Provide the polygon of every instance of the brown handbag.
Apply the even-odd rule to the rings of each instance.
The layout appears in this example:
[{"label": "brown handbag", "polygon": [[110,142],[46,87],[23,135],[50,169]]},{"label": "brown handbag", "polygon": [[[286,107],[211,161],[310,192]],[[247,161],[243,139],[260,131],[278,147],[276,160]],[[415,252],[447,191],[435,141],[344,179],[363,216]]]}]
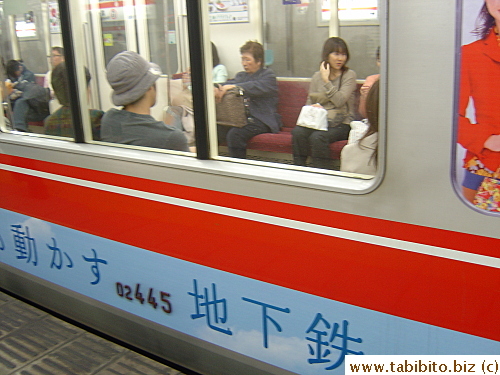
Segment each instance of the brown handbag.
[{"label": "brown handbag", "polygon": [[247,125],[248,121],[247,119],[246,102],[241,88],[234,88],[227,91],[223,97],[221,102],[216,104],[216,120],[218,125],[223,125],[227,126],[240,127]]}]

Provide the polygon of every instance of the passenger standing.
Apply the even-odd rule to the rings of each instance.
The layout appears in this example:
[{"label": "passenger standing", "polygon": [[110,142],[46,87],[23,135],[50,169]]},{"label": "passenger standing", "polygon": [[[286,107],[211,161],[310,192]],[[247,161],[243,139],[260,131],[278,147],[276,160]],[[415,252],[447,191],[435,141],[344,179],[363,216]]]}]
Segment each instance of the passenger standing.
[{"label": "passenger standing", "polygon": [[51,70],[46,73],[44,81],[44,87],[50,89],[51,99],[49,103],[49,107],[50,113],[54,113],[61,105],[56,96],[55,95],[54,90],[51,83],[52,82],[51,75],[52,77],[52,72],[56,66],[65,61],[64,51],[65,50],[61,47],[54,46],[56,47],[52,47],[50,57]]},{"label": "passenger standing", "polygon": [[126,51],[118,54],[110,61],[107,67],[107,79],[113,89],[112,100],[116,106],[123,106],[121,110],[113,108],[106,112],[102,120],[101,133],[102,141],[124,144],[184,151],[188,151],[186,138],[181,130],[157,120],[151,116],[151,109],[156,103],[156,81],[161,76],[161,71],[158,65],[148,62],[135,52]]},{"label": "passenger standing", "polygon": [[299,126],[295,126],[292,131],[293,155],[295,165],[305,166],[310,150],[314,167],[327,169],[331,169],[331,161],[329,143],[347,139],[350,131],[350,123],[354,117],[354,92],[356,88],[356,73],[345,65],[349,60],[349,51],[345,41],[337,37],[332,37],[326,40],[323,49],[320,70],[313,75],[306,104],[326,109],[328,113],[328,131],[323,131]]},{"label": "passenger standing", "polygon": [[[458,142],[467,150],[464,161],[465,175],[462,185],[462,191],[464,196],[468,201],[473,202],[477,192],[484,179],[495,177],[500,181],[500,112],[497,107],[500,102],[500,91],[497,86],[500,81],[500,5],[498,0],[486,0],[479,14],[476,32],[482,39],[462,47],[461,73],[460,84]],[[476,120],[474,124],[466,117],[466,110],[471,98],[473,101]],[[497,200],[496,204],[496,211],[500,211],[500,201]]]},{"label": "passenger standing", "polygon": [[379,102],[379,82],[377,79],[372,85],[367,95],[365,109],[369,127],[365,133],[358,142],[347,145],[342,149],[341,156],[341,171],[355,173],[370,175],[375,175],[377,170],[378,140]]},{"label": "passenger standing", "polygon": [[234,79],[229,81],[218,89],[216,89],[216,100],[220,101],[227,91],[237,87],[243,90],[244,96],[249,102],[249,113],[247,125],[240,128],[233,127],[228,131],[225,129],[219,132],[219,137],[223,137],[225,132],[230,156],[236,158],[246,158],[246,149],[248,141],[253,137],[259,134],[266,133],[278,133],[281,125],[281,116],[277,113],[278,95],[278,89],[276,76],[272,70],[264,66],[264,51],[263,47],[260,43],[253,41],[248,41],[240,49],[242,64],[244,71],[238,73]]}]

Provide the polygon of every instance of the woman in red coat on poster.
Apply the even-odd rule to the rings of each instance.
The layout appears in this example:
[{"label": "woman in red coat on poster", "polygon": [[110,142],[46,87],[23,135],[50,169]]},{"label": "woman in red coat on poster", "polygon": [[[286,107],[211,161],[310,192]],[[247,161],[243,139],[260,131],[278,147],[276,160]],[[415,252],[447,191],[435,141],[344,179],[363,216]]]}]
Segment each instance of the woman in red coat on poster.
[{"label": "woman in red coat on poster", "polygon": [[[475,33],[480,36],[479,40],[462,47],[459,108],[459,122],[458,141],[467,151],[464,161],[465,177],[462,186],[463,195],[469,201],[484,209],[495,211],[499,210],[500,199],[496,196],[497,202],[491,201],[486,205],[478,203],[477,192],[486,177],[490,181],[498,177],[500,162],[500,91],[498,87],[500,83],[500,0],[486,0],[480,12]],[[473,124],[466,116],[466,109],[472,99],[476,120]]]}]

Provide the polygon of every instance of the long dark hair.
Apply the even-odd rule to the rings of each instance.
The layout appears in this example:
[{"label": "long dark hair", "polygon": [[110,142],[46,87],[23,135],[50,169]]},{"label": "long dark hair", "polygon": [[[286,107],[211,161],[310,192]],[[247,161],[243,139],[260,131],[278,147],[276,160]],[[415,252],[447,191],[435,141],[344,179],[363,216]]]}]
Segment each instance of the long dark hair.
[{"label": "long dark hair", "polygon": [[[369,127],[367,131],[358,143],[359,147],[363,148],[361,141],[371,135],[378,132],[379,126],[379,79],[371,87],[367,96],[366,105],[366,110]],[[378,145],[377,141],[374,151],[370,160],[374,158],[375,164],[377,163]]]},{"label": "long dark hair", "polygon": [[495,24],[495,20],[493,16],[488,12],[486,1],[480,11],[475,24],[476,28],[471,32],[482,39],[485,39],[488,35],[490,30]]},{"label": "long dark hair", "polygon": [[342,53],[346,53],[346,61],[342,68],[342,71],[346,71],[349,69],[346,64],[349,60],[350,55],[349,54],[349,50],[347,45],[345,41],[338,37],[331,37],[326,40],[323,47],[322,56],[322,61],[328,61],[329,54],[335,52]]},{"label": "long dark hair", "polygon": [[217,49],[214,43],[212,42],[211,41],[212,51],[213,63],[213,67],[214,67],[220,64],[220,60]]}]

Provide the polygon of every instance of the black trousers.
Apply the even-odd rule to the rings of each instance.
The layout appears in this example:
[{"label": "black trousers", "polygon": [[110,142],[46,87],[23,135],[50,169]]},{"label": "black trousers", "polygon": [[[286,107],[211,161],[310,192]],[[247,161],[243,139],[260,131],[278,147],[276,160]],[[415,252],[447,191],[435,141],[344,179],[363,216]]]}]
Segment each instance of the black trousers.
[{"label": "black trousers", "polygon": [[[225,135],[230,156],[236,158],[246,158],[246,150],[248,141],[255,136],[259,134],[272,132],[266,124],[255,118],[251,118],[252,122],[240,128],[235,127],[219,126],[218,133],[219,139]],[[220,129],[222,128],[230,128],[228,129]]]},{"label": "black trousers", "polygon": [[292,131],[292,140],[294,164],[304,166],[306,165],[307,158],[310,153],[312,157],[313,166],[319,168],[330,169],[332,168],[330,154],[329,144],[337,141],[349,139],[350,125],[346,124],[341,124],[334,127],[329,127],[327,131],[316,130],[300,126],[295,126]]}]

